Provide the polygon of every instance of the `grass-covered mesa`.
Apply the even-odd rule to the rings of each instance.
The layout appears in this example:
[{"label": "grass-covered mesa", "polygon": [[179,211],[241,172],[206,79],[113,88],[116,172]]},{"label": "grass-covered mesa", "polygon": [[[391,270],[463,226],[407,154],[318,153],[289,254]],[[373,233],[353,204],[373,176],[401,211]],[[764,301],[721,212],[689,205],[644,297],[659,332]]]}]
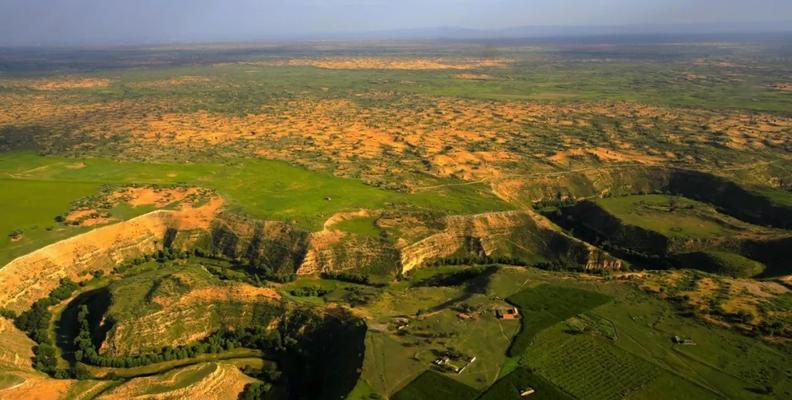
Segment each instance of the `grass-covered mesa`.
[{"label": "grass-covered mesa", "polygon": [[681,38],[669,44],[659,39],[520,42],[453,42],[255,44],[77,50],[0,50],[0,315],[0,399],[109,399],[144,398],[276,400],[745,399],[792,399],[792,268],[792,189],[790,67],[784,38]]}]

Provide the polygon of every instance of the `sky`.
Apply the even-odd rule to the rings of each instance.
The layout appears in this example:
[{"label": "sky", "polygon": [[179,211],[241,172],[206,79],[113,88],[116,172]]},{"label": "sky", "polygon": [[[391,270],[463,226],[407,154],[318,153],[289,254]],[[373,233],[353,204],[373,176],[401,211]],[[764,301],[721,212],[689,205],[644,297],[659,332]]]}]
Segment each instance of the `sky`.
[{"label": "sky", "polygon": [[0,0],[0,45],[80,44],[252,40],[331,36],[339,33],[452,27],[490,30],[524,26],[593,26],[714,23],[719,24],[772,21],[792,21],[792,0],[278,0]]}]

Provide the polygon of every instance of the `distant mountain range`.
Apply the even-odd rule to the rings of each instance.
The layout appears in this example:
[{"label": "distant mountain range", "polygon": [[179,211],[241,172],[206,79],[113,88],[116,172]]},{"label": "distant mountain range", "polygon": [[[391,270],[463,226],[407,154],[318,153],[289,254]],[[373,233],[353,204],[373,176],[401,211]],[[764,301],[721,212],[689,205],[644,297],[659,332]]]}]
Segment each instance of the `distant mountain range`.
[{"label": "distant mountain range", "polygon": [[311,34],[306,38],[345,39],[359,39],[363,38],[378,39],[508,39],[597,36],[624,35],[729,34],[754,33],[773,33],[792,32],[792,21],[783,21],[779,22],[731,23],[679,24],[663,24],[604,26],[527,26],[488,30],[453,27],[447,27],[361,32],[356,32],[321,34]]},{"label": "distant mountain range", "polygon": [[63,37],[50,39],[45,42],[20,44],[0,38],[0,47],[28,47],[103,45],[145,45],[207,43],[240,43],[263,42],[315,41],[408,40],[531,40],[556,39],[583,40],[587,38],[593,40],[603,37],[618,37],[624,40],[631,36],[664,38],[669,36],[736,35],[776,34],[792,34],[792,20],[788,21],[737,23],[667,24],[576,26],[526,26],[498,29],[475,29],[459,27],[442,27],[390,30],[333,32],[271,33],[249,36],[213,34],[193,36],[174,35],[169,37],[150,32],[141,32],[133,37],[114,37],[108,34],[100,39],[85,40],[81,38]]}]

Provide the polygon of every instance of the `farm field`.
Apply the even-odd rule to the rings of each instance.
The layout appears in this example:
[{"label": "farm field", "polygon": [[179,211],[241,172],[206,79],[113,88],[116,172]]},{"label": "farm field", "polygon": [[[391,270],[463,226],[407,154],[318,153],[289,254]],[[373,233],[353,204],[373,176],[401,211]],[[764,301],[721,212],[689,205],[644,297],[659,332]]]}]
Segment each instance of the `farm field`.
[{"label": "farm field", "polygon": [[476,390],[466,386],[432,371],[427,371],[411,382],[408,386],[396,393],[393,397],[394,400],[403,400],[414,399],[418,400],[425,399],[432,399],[439,395],[442,398],[453,398],[467,400],[472,400],[477,398],[479,394]]},{"label": "farm field", "polygon": [[514,356],[523,353],[530,343],[534,335],[546,328],[590,309],[604,304],[609,301],[608,297],[595,293],[574,289],[544,285],[535,288],[527,289],[506,299],[521,311],[520,321],[522,326],[520,331],[514,340],[509,350],[509,355]]}]

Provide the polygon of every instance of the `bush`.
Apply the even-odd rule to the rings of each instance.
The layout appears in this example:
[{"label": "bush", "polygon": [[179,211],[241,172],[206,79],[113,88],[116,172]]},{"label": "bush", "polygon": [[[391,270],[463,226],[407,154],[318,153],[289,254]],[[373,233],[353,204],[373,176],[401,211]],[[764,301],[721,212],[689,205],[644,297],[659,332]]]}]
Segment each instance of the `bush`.
[{"label": "bush", "polygon": [[15,320],[18,317],[16,312],[15,311],[3,308],[0,308],[0,317],[3,317],[11,320]]}]

